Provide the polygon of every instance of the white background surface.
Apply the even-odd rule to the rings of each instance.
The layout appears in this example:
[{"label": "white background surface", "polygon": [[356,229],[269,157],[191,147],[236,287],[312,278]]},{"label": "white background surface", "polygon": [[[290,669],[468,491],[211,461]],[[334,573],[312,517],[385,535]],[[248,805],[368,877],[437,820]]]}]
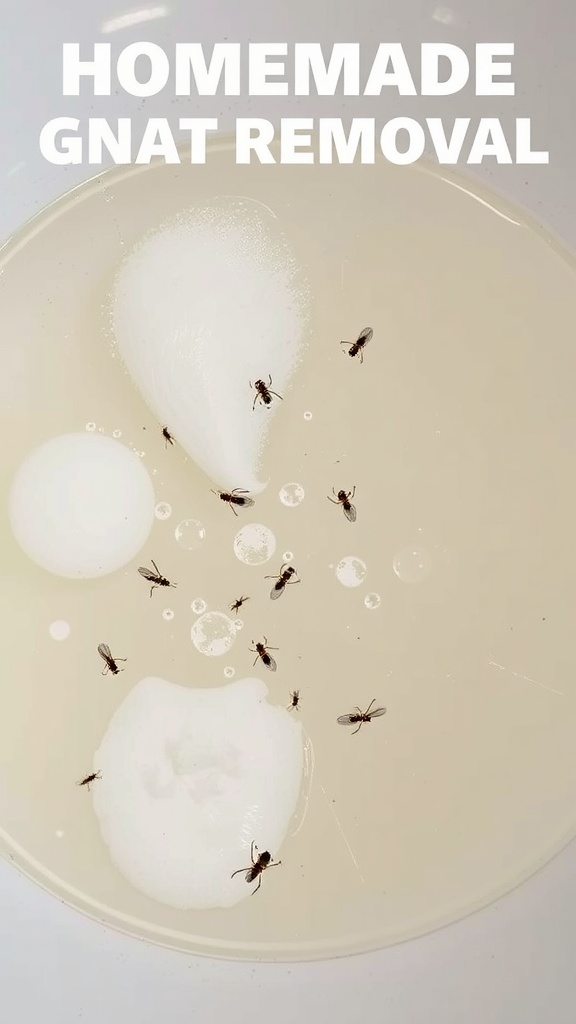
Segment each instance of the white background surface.
[{"label": "white background surface", "polygon": [[[283,1024],[296,1019],[337,1023],[390,1020],[397,1024],[541,1024],[572,1024],[576,1018],[576,979],[573,965],[576,946],[576,847],[572,844],[539,874],[497,904],[453,926],[425,938],[372,955],[320,964],[281,966],[244,965],[194,959],[145,945],[98,927],[19,876],[10,864],[0,863],[0,1019],[16,1024],[61,1024],[81,1020],[89,1024],[177,1024],[198,1020]],[[514,41],[516,96],[476,101],[470,92],[440,99],[408,99],[401,108],[390,98],[378,101],[330,99],[242,100],[183,101],[175,116],[219,116],[225,129],[239,113],[274,118],[281,115],[374,116],[384,120],[399,113],[413,117],[498,116],[510,124],[517,115],[533,118],[533,147],[551,150],[549,167],[498,167],[491,162],[473,172],[505,195],[514,197],[576,252],[576,207],[573,190],[576,142],[570,110],[574,110],[576,7],[571,0],[456,0],[440,5],[433,0],[355,1],[292,0],[280,8],[270,0],[217,0],[209,5],[191,2],[141,3],[140,8],[165,6],[165,17],[103,36],[101,24],[138,4],[120,0],[22,0],[14,5],[3,4],[0,38],[0,105],[2,117],[0,156],[0,235],[2,239],[51,200],[95,172],[95,168],[50,166],[39,155],[37,140],[42,123],[55,116],[171,116],[176,111],[163,96],[143,102],[125,97],[64,99],[61,95],[61,44],[77,40],[87,47],[104,40],[119,48],[137,39],[150,39],[166,47],[178,41],[360,41],[373,53],[377,41],[402,41],[409,59],[422,41],[449,41],[471,52],[474,42]]]}]

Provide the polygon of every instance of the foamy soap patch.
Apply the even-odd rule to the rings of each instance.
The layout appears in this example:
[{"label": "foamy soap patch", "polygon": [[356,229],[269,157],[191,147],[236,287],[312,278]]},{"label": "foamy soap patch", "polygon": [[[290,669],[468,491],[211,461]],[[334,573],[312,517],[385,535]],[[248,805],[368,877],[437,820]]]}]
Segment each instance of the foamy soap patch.
[{"label": "foamy soap patch", "polygon": [[303,745],[301,725],[284,709],[267,703],[267,687],[258,679],[248,678],[214,689],[188,689],[159,678],[146,678],[134,687],[115,713],[93,761],[102,775],[93,791],[94,807],[113,863],[134,887],[152,899],[180,909],[230,907],[251,894],[254,887],[247,884],[242,873],[231,879],[232,872],[250,864],[250,847],[253,839],[262,851],[268,850],[277,858],[297,804],[303,773]]},{"label": "foamy soap patch", "polygon": [[258,469],[270,423],[281,403],[276,399],[267,407],[258,401],[253,410],[255,380],[272,381],[272,389],[284,397],[302,352],[308,320],[307,290],[276,217],[262,204],[249,200],[222,198],[203,208],[193,209],[146,237],[121,267],[115,283],[112,316],[117,346],[134,381],[161,424],[166,424],[178,442],[215,483],[225,488],[241,487],[256,493],[266,485],[258,479]]}]

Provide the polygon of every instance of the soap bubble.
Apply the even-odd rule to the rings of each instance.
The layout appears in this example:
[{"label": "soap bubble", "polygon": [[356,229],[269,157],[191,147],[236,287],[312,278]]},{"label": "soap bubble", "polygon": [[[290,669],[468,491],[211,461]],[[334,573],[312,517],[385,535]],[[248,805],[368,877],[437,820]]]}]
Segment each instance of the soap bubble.
[{"label": "soap bubble", "polygon": [[237,631],[239,631],[243,628],[244,624],[243,620],[239,618],[238,618],[234,620],[234,625]]},{"label": "soap bubble", "polygon": [[112,433],[112,436],[117,439],[117,438],[121,437],[122,433],[122,431],[118,429],[114,429]]},{"label": "soap bubble", "polygon": [[175,529],[175,538],[178,543],[184,550],[191,551],[197,549],[205,538],[206,532],[202,523],[194,519],[185,519],[180,522]]},{"label": "soap bubble", "polygon": [[191,609],[195,614],[199,615],[206,611],[207,605],[205,601],[200,598],[198,598],[191,602]]},{"label": "soap bubble", "polygon": [[87,422],[86,425],[86,430],[90,432],[92,432],[96,430],[96,423],[92,422]]},{"label": "soap bubble", "polygon": [[226,614],[219,612],[207,612],[199,617],[191,628],[191,641],[199,652],[208,656],[220,656],[224,654],[230,649],[236,638],[236,630],[233,622]]},{"label": "soap bubble", "polygon": [[379,594],[373,592],[366,595],[364,599],[364,603],[366,607],[371,610],[377,609],[381,603],[381,598]]},{"label": "soap bubble", "polygon": [[171,621],[174,617],[174,612],[171,608],[167,608],[163,610],[162,615],[163,619],[167,621]]},{"label": "soap bubble", "polygon": [[287,507],[296,507],[304,500],[305,492],[301,484],[294,482],[283,485],[279,492],[280,501]]},{"label": "soap bubble", "polygon": [[276,539],[271,530],[260,524],[248,524],[238,531],[234,539],[234,552],[240,561],[249,565],[257,565],[262,564],[270,559],[276,550]]},{"label": "soap bubble", "polygon": [[311,411],[305,411],[303,415],[303,418],[308,421],[312,419],[313,415]]},{"label": "soap bubble", "polygon": [[155,515],[157,519],[162,520],[166,520],[171,516],[172,512],[172,508],[170,504],[166,502],[159,502],[155,507]]},{"label": "soap bubble", "polygon": [[69,637],[71,630],[70,624],[63,620],[55,620],[49,627],[49,633],[52,638],[57,641],[63,641]]},{"label": "soap bubble", "polygon": [[422,581],[430,572],[432,568],[432,560],[428,551],[424,548],[420,548],[410,545],[398,551],[393,558],[393,569],[398,578],[407,583],[417,583]]},{"label": "soap bubble", "polygon": [[290,562],[294,557],[294,553],[288,550],[283,553],[283,562],[286,563]]},{"label": "soap bubble", "polygon": [[232,666],[228,666],[224,668],[224,673],[223,673],[226,678],[231,678],[235,675],[235,670]]},{"label": "soap bubble", "polygon": [[354,556],[347,556],[340,560],[336,567],[335,571],[337,578],[341,584],[347,587],[355,587],[360,585],[363,581],[367,572],[367,567],[364,561]]}]

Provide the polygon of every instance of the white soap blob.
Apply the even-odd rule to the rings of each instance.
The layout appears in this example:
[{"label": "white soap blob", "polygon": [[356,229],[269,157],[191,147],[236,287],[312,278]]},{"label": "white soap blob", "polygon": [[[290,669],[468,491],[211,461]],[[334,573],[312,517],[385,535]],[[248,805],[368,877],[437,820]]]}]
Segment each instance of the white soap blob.
[{"label": "white soap blob", "polygon": [[72,578],[92,578],[102,576],[121,568],[133,559],[147,541],[154,519],[154,490],[149,474],[138,458],[124,445],[110,437],[84,432],[58,436],[35,449],[20,466],[12,485],[9,502],[10,521],[15,538],[28,556],[43,568],[57,575]]},{"label": "white soap blob", "polygon": [[258,467],[268,429],[281,402],[275,397],[268,407],[255,399],[256,391],[249,385],[259,379],[283,397],[302,353],[308,318],[307,292],[277,220],[268,209],[256,201],[222,197],[203,208],[192,209],[146,237],[120,268],[115,284],[112,318],[118,349],[137,387],[161,423],[167,423],[183,448],[214,481],[226,489],[240,487],[256,493],[265,486],[258,478]]},{"label": "white soap blob", "polygon": [[232,871],[249,866],[251,841],[277,858],[297,806],[304,765],[302,727],[287,710],[266,703],[267,689],[262,681],[250,678],[212,689],[187,689],[156,677],[139,681],[115,712],[93,761],[102,775],[92,793],[94,806],[109,853],[116,867],[136,889],[158,902],[184,910],[232,906],[250,895],[256,884],[247,884],[242,873],[231,879]]}]

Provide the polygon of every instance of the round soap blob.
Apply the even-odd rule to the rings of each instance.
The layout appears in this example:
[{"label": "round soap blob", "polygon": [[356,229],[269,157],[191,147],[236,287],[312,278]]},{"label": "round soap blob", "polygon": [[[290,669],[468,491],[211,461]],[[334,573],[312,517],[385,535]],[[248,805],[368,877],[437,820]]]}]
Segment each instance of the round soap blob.
[{"label": "round soap blob", "polygon": [[25,553],[42,568],[59,576],[70,578],[93,578],[105,575],[122,567],[136,555],[148,538],[154,519],[154,491],[150,476],[139,458],[123,444],[109,437],[90,433],[73,433],[55,437],[34,450],[21,465],[13,481],[9,501],[10,521],[15,538]]}]

